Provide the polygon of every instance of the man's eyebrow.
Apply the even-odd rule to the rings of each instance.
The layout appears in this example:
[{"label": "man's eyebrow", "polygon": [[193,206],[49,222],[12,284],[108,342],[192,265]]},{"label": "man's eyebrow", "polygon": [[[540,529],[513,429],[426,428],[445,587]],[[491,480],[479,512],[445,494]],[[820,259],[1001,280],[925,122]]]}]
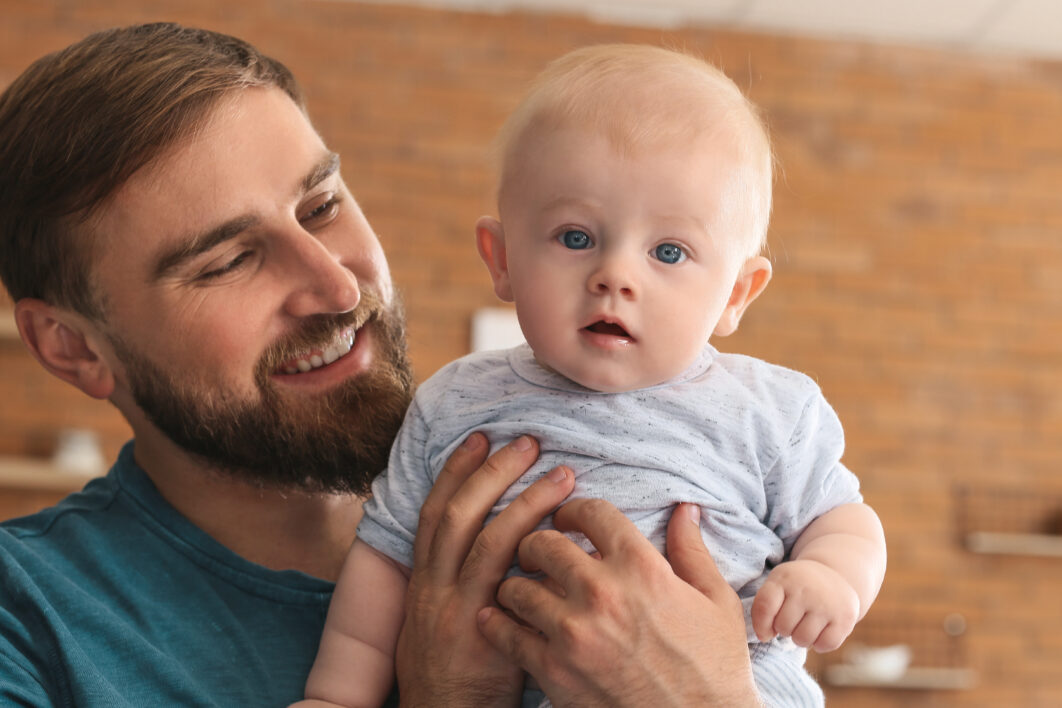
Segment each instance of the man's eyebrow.
[{"label": "man's eyebrow", "polygon": [[231,239],[255,225],[258,221],[257,217],[249,215],[234,218],[208,231],[195,236],[166,251],[156,259],[156,264],[153,270],[152,280],[157,281],[165,277],[190,260],[222,243]]},{"label": "man's eyebrow", "polygon": [[[206,232],[197,235],[168,250],[158,257],[152,275],[153,281],[157,281],[172,273],[184,263],[251,228],[258,222],[258,217],[247,215],[234,218]],[[338,171],[340,164],[340,159],[338,153],[330,152],[307,173],[300,182],[301,192],[307,192]]]},{"label": "man's eyebrow", "polygon": [[340,166],[340,158],[338,154],[334,152],[330,152],[327,156],[316,165],[306,176],[302,181],[301,187],[304,192],[308,192],[320,183],[338,171]]}]

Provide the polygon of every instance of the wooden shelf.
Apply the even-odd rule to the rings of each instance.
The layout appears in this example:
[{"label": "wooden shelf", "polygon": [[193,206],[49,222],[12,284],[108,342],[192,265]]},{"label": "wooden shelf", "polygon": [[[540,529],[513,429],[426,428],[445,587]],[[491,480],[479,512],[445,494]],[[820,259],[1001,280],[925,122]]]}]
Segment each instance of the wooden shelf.
[{"label": "wooden shelf", "polygon": [[22,457],[0,456],[0,488],[46,491],[78,491],[92,478],[83,474],[69,472],[57,467],[49,461]]},{"label": "wooden shelf", "polygon": [[878,680],[868,676],[863,667],[843,664],[835,664],[826,668],[824,679],[828,684],[840,687],[867,687],[914,690],[967,690],[973,687],[975,680],[975,674],[972,669],[956,668],[910,667],[897,679],[888,681]]},{"label": "wooden shelf", "polygon": [[1051,557],[1062,557],[1062,536],[1051,534],[1013,533],[975,531],[967,534],[965,540],[967,549],[973,552],[987,554],[1020,555]]}]

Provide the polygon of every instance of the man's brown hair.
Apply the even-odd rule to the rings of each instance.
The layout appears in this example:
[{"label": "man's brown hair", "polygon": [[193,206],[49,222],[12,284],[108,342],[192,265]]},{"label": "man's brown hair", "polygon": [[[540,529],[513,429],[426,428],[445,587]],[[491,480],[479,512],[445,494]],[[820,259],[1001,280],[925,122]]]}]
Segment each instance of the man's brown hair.
[{"label": "man's brown hair", "polygon": [[0,96],[0,277],[14,301],[30,296],[101,320],[105,306],[92,284],[92,247],[86,229],[77,228],[138,170],[199,129],[220,98],[232,91],[253,86],[277,86],[304,109],[301,93],[289,69],[242,40],[223,34],[164,22],[101,31],[33,63]]}]

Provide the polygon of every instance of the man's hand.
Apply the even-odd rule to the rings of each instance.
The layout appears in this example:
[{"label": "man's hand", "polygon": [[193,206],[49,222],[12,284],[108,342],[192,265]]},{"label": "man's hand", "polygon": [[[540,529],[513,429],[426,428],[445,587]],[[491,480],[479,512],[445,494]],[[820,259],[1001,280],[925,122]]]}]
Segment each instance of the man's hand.
[{"label": "man's hand", "polygon": [[414,561],[406,601],[406,617],[398,642],[396,662],[401,706],[455,706],[518,705],[524,674],[481,636],[476,627],[477,611],[493,604],[498,584],[512,563],[519,541],[572,491],[575,477],[567,468],[557,468],[528,488],[485,527],[483,523],[489,511],[508,486],[523,474],[537,458],[538,446],[531,438],[521,437],[487,459],[487,441],[481,434],[473,434],[450,458],[422,507],[414,549]]},{"label": "man's hand", "polygon": [[828,566],[813,560],[795,560],[778,565],[773,569],[755,597],[752,608],[753,626],[760,641],[767,641],[777,636],[790,636],[799,647],[812,647],[819,652],[827,652],[838,648],[851,632],[860,616],[860,601],[856,592],[842,576]]},{"label": "man's hand", "polygon": [[615,507],[601,500],[579,499],[566,504],[554,516],[555,527],[562,531],[581,531],[599,552],[590,556],[557,531],[536,531],[520,543],[519,556],[525,569],[542,571],[549,577],[544,583],[518,577],[506,579],[497,596],[526,626],[519,624],[497,608],[487,607],[479,615],[481,630],[491,643],[534,677],[556,706],[604,705],[613,706],[757,706],[740,601],[719,573],[701,540],[697,506],[680,504],[668,527],[669,564]]}]

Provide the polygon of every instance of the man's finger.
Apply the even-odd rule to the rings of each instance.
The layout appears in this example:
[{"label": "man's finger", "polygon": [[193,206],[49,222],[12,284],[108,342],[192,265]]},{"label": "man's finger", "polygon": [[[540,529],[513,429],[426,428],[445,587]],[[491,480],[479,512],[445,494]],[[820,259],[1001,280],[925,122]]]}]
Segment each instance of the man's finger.
[{"label": "man's finger", "polygon": [[574,474],[568,467],[557,467],[524,490],[478,533],[461,571],[461,582],[465,584],[479,584],[483,578],[497,579],[503,576],[511,564],[519,543],[555,508],[569,495],[574,486]]},{"label": "man's finger", "polygon": [[652,545],[625,515],[609,502],[600,499],[582,498],[573,500],[558,509],[554,516],[554,527],[561,531],[577,531],[583,533],[602,557],[606,559],[612,554],[621,553],[634,545],[652,549]]},{"label": "man's finger", "polygon": [[445,464],[421,508],[418,530],[414,543],[414,563],[420,566],[428,553],[431,539],[442,515],[442,509],[464,481],[484,463],[489,450],[485,436],[477,432],[468,436],[465,440],[454,452]]},{"label": "man's finger", "polygon": [[540,671],[547,648],[547,643],[544,637],[531,629],[520,625],[499,609],[492,607],[485,607],[477,614],[477,622],[480,632],[494,648],[500,652],[516,665],[533,674]]},{"label": "man's finger", "polygon": [[[521,436],[493,454],[446,498],[439,496],[432,500],[435,490],[428,497],[432,505],[428,512],[434,527],[428,542],[426,565],[436,577],[455,580],[492,506],[510,485],[531,467],[538,455],[538,443],[528,436]],[[422,507],[421,518],[427,513]],[[418,537],[422,533],[418,527]]]},{"label": "man's finger", "polygon": [[562,590],[553,594],[562,596],[569,595],[577,596],[597,571],[593,568],[602,561],[589,554],[569,538],[558,531],[550,529],[532,533],[519,542],[518,554],[521,568],[529,572],[541,572]]},{"label": "man's finger", "polygon": [[704,543],[700,528],[700,508],[694,504],[685,503],[677,506],[670,519],[667,531],[666,555],[675,573],[686,582],[710,599],[718,602],[724,597],[733,597],[733,592],[719,571]]},{"label": "man's finger", "polygon": [[515,576],[507,579],[499,586],[497,594],[498,603],[526,625],[547,637],[557,637],[562,619],[566,616],[565,599],[545,587],[541,582],[528,578]]}]

